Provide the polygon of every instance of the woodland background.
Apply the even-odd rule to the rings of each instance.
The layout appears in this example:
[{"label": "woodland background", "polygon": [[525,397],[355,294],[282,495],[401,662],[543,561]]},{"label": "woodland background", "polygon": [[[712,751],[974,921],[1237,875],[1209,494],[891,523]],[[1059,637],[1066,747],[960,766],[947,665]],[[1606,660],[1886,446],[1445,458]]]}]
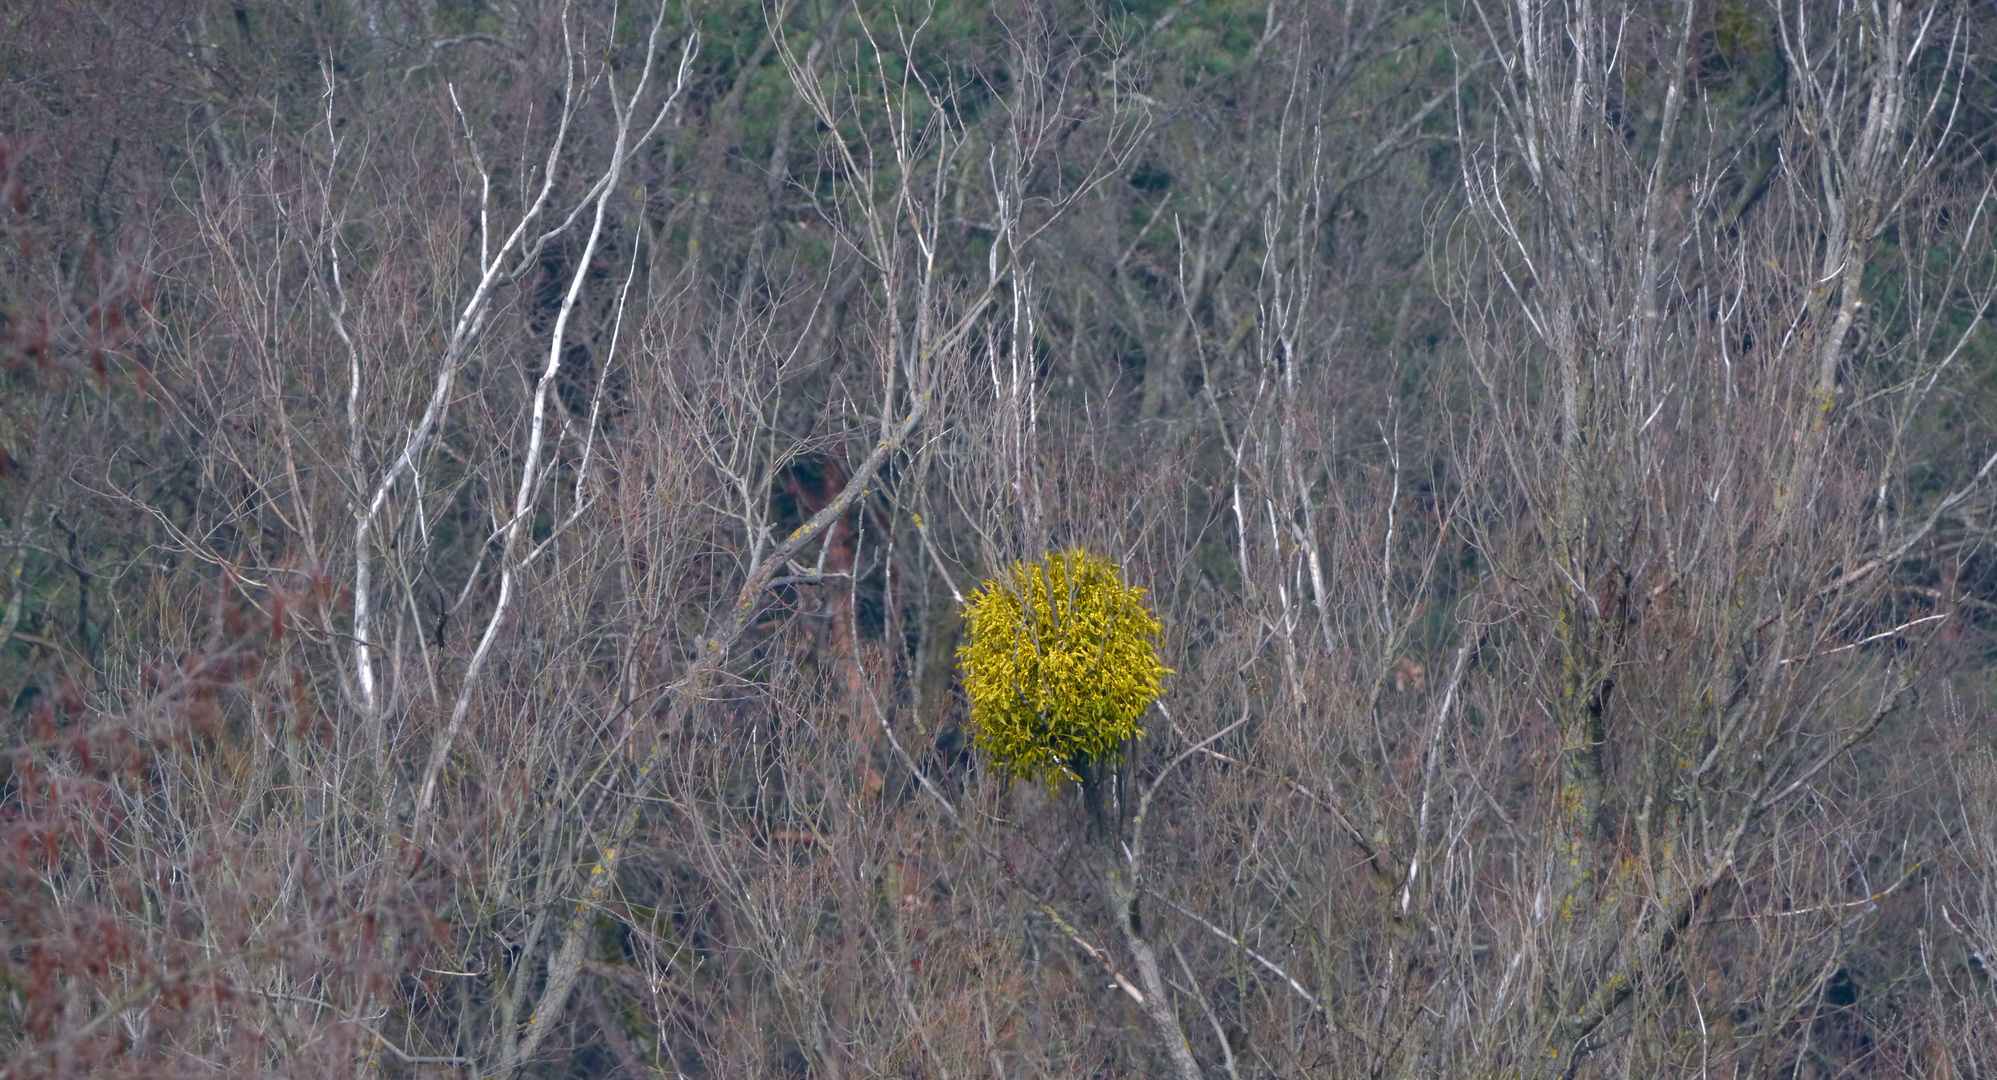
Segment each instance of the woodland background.
[{"label": "woodland background", "polygon": [[[464,0],[41,0],[0,15],[0,1076],[1071,1077],[1997,1077],[1997,729],[1989,709],[1996,609],[1997,7],[1893,0],[1014,1]],[[1077,790],[1002,781],[971,750],[955,660],[961,595],[1012,561],[1074,544],[1111,556],[1158,608],[1170,677],[1092,827]]]}]

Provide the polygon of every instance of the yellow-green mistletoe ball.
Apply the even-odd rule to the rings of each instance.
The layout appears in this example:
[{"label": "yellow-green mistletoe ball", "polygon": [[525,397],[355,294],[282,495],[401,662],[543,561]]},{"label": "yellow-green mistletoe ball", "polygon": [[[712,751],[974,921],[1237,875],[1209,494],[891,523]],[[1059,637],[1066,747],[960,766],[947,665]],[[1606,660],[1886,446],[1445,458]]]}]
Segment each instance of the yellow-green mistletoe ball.
[{"label": "yellow-green mistletoe ball", "polygon": [[957,649],[971,711],[974,742],[1000,770],[1014,777],[1079,780],[1079,765],[1116,761],[1126,740],[1140,735],[1139,718],[1161,692],[1161,678],[1172,672],[1161,664],[1154,644],[1162,626],[1144,603],[1145,590],[1123,584],[1116,563],[1077,548],[1050,554],[1036,563],[1015,562],[1005,574],[982,585],[967,602],[968,642]]}]

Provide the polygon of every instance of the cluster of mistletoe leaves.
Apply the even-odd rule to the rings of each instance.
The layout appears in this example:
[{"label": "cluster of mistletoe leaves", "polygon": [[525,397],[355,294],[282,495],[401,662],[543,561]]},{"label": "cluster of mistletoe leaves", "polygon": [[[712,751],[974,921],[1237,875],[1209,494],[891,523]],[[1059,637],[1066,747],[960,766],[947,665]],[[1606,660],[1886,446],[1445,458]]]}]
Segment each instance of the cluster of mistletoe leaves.
[{"label": "cluster of mistletoe leaves", "polygon": [[1154,643],[1162,626],[1144,603],[1145,590],[1125,585],[1117,564],[1078,548],[1051,554],[1034,563],[1015,562],[1004,574],[983,584],[967,602],[968,642],[957,650],[970,702],[974,741],[1000,771],[1025,780],[1044,775],[1050,783],[1079,779],[1078,765],[1116,761],[1126,740],[1140,736],[1139,718],[1161,692],[1161,678],[1172,672],[1161,664]]}]

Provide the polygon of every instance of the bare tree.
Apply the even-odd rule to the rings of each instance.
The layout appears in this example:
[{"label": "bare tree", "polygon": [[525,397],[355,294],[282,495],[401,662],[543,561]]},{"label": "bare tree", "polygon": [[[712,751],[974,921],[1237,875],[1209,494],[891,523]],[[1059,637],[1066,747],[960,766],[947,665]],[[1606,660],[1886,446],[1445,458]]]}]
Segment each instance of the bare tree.
[{"label": "bare tree", "polygon": [[[1988,709],[1993,338],[1988,10],[1947,4],[1035,4],[163,4],[58,0],[0,27],[0,988],[0,1075],[967,1076],[1975,1075],[1989,1070],[1996,899]],[[965,598],[1007,565],[1076,545],[1112,558],[1162,617],[1166,690],[1119,763],[1078,788],[1009,781],[975,751],[956,661]]]}]

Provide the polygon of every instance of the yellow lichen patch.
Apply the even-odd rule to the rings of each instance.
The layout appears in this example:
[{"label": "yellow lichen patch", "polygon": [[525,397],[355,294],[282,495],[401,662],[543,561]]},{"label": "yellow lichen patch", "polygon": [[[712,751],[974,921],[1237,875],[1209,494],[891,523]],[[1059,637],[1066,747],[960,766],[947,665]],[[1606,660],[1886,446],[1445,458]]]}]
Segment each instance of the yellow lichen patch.
[{"label": "yellow lichen patch", "polygon": [[1144,590],[1125,585],[1115,562],[1073,548],[1033,563],[1015,562],[1003,575],[982,585],[967,601],[968,640],[957,652],[970,702],[974,742],[1002,772],[1021,779],[1044,775],[1050,783],[1079,779],[1078,766],[1116,761],[1126,740],[1140,736],[1139,717],[1160,694],[1162,676],[1172,673],[1159,660],[1154,643],[1162,625],[1144,604]]}]

